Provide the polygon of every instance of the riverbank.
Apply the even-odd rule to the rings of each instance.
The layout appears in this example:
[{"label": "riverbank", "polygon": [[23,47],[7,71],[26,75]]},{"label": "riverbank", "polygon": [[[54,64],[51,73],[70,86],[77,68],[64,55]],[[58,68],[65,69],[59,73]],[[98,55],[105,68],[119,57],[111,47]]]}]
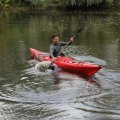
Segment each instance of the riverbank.
[{"label": "riverbank", "polygon": [[39,13],[43,11],[60,11],[58,12],[62,11],[60,12],[64,11],[71,12],[71,11],[80,12],[100,12],[98,13],[103,12],[101,13],[106,12],[120,12],[120,7],[110,6],[112,7],[106,7],[96,8],[98,7],[90,8],[92,7],[88,8],[77,8],[79,9],[72,8],[68,8],[57,6],[45,8],[43,8],[35,6],[28,6],[30,7],[22,6],[23,7],[17,6],[10,6],[12,5],[5,7],[0,7],[1,10],[3,10],[11,12],[20,12],[35,13]]},{"label": "riverbank", "polygon": [[60,10],[67,11],[113,11],[113,10],[115,11],[120,10],[120,2],[117,0],[103,1],[105,0],[84,0],[80,1],[76,0],[64,0],[60,1],[56,0],[50,0],[48,3],[48,0],[18,0],[0,0],[0,5],[4,10],[4,8],[11,11],[23,11],[34,12],[38,12],[44,10],[44,11],[47,10],[45,11],[53,10],[57,10],[62,11]]}]

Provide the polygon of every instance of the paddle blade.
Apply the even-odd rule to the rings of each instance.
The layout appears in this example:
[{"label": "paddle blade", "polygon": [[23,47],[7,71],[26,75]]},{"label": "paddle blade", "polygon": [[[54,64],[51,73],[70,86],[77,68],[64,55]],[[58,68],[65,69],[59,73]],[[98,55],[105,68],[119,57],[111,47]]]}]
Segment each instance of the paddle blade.
[{"label": "paddle blade", "polygon": [[35,65],[35,69],[38,71],[42,72],[46,72],[46,71],[49,67],[51,63],[52,62],[44,61],[42,62],[40,62]]}]

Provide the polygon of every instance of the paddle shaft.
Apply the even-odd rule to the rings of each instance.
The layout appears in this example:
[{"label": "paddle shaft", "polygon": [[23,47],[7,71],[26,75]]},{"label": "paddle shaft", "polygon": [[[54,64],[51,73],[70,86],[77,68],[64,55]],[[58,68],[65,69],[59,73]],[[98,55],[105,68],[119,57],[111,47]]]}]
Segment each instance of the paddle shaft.
[{"label": "paddle shaft", "polygon": [[[74,39],[78,34],[79,33],[81,32],[84,26],[84,23],[81,28],[78,29],[76,33],[74,33],[74,35],[70,38],[73,38]],[[68,42],[60,51],[57,56],[58,57],[60,55],[61,51],[62,51],[69,45],[71,41],[68,41]]]}]

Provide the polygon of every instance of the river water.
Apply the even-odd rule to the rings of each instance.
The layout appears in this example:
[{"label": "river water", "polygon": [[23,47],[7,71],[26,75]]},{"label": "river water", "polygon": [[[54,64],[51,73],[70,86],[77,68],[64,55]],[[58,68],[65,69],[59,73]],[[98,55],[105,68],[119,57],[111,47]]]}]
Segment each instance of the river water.
[{"label": "river water", "polygon": [[[107,13],[103,12],[101,13],[93,12],[95,13],[69,12],[58,12],[54,11],[50,12],[32,13],[9,13],[1,10],[0,15],[0,120],[81,120],[120,120],[120,33],[119,35],[120,27],[120,12],[112,13]],[[74,41],[73,45],[70,46],[64,51],[66,55],[72,56],[78,60],[90,61],[90,62],[98,64],[103,65],[103,68],[97,73],[93,77],[87,78],[60,70],[61,71],[55,72],[49,71],[45,73],[41,73],[35,69],[34,65],[30,65],[36,62],[30,60],[29,49],[30,47],[34,48],[39,49],[46,52],[49,50],[49,46],[52,40],[51,37],[53,33],[58,33],[61,40],[68,41],[69,39],[83,23],[85,23],[84,28]]]}]

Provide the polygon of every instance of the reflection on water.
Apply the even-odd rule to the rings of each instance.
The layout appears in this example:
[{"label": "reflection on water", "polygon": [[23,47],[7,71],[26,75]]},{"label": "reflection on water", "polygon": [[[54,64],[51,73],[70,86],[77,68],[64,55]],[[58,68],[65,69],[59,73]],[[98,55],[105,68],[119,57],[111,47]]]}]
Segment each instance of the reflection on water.
[{"label": "reflection on water", "polygon": [[[120,37],[119,33],[120,27],[119,20],[119,14],[111,14],[101,13],[97,14],[95,13],[91,14],[87,13],[79,13],[75,12],[71,13],[63,13],[53,12],[50,14],[42,12],[38,14],[16,13],[10,13],[0,12],[0,66],[0,120],[20,120],[41,119],[46,120],[50,119],[52,120],[61,119],[66,120],[64,119],[75,120],[79,119],[86,120],[116,120],[120,119],[120,104],[119,106],[120,100],[120,57],[119,53],[120,49]],[[73,57],[80,61],[88,61],[102,65],[104,67],[94,76],[89,78],[87,77],[66,72],[61,70],[54,71],[48,71],[45,73],[41,73],[34,68],[36,61],[29,61],[30,58],[28,48],[30,47],[37,48],[46,52],[49,50],[49,46],[51,42],[51,35],[57,32],[60,36],[61,40],[67,41],[79,27],[84,21],[85,26],[82,32],[76,38],[73,45],[68,47],[65,51],[65,54]]]}]

